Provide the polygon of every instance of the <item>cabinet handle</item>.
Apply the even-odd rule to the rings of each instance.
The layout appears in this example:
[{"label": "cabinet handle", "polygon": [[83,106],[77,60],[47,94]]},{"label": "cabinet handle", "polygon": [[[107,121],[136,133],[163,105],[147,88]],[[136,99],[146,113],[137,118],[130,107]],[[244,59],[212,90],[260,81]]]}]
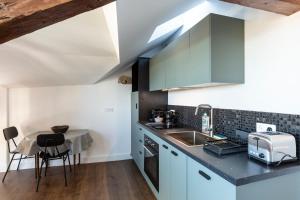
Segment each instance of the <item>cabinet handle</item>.
[{"label": "cabinet handle", "polygon": [[138,104],[136,102],[136,109],[138,109]]},{"label": "cabinet handle", "polygon": [[140,156],[142,154],[141,150],[140,152],[139,150]]},{"label": "cabinet handle", "polygon": [[139,140],[140,143],[142,143],[142,140]]},{"label": "cabinet handle", "polygon": [[171,152],[174,156],[178,156],[178,153],[174,152],[176,151],[171,151]]},{"label": "cabinet handle", "polygon": [[199,170],[199,174],[205,178],[205,179],[210,180],[211,180],[211,177],[207,174],[201,170]]},{"label": "cabinet handle", "polygon": [[168,146],[165,145],[161,145],[166,149],[168,149]]}]

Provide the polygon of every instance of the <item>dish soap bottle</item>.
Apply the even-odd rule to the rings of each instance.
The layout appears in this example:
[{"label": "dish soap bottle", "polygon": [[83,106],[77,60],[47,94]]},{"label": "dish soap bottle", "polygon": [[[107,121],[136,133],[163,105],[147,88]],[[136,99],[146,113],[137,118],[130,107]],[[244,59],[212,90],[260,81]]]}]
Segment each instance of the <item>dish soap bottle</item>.
[{"label": "dish soap bottle", "polygon": [[205,133],[209,133],[209,119],[210,117],[206,114],[208,113],[204,113],[202,116],[202,132]]}]

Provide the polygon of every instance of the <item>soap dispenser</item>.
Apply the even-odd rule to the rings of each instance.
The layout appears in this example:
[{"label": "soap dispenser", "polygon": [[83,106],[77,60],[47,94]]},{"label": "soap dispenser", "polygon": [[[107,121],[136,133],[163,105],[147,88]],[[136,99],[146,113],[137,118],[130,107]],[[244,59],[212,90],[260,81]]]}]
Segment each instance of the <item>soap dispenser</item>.
[{"label": "soap dispenser", "polygon": [[205,133],[209,133],[209,127],[210,129],[209,125],[209,121],[210,119],[206,112],[202,115],[202,132]]}]

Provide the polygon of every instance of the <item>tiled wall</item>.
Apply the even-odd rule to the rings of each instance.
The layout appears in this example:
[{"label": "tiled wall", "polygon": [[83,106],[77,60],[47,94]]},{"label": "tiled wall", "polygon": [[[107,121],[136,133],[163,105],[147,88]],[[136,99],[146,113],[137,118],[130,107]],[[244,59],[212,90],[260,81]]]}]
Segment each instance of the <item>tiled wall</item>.
[{"label": "tiled wall", "polygon": [[[214,111],[214,129],[215,133],[222,133],[227,136],[231,137],[235,134],[235,130],[237,129],[248,132],[256,132],[256,122],[259,122],[273,124],[277,126],[277,131],[279,131],[293,134],[295,136],[297,144],[297,152],[298,158],[300,155],[300,115],[296,115],[275,113],[239,110],[223,109],[216,108]],[[205,110],[206,109],[200,109],[199,115],[195,116],[195,107],[186,106],[168,105],[168,110],[172,109],[178,111],[178,122],[195,128],[201,130],[201,117]],[[209,114],[208,110],[205,111]]]}]

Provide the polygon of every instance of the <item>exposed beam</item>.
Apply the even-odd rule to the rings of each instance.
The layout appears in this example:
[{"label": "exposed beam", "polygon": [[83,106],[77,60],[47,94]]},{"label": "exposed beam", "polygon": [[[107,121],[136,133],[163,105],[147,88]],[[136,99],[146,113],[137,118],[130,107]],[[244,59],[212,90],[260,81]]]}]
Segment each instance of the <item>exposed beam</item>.
[{"label": "exposed beam", "polygon": [[300,11],[300,0],[221,0],[223,1],[241,5],[248,7],[250,7],[263,10],[272,12],[285,15],[291,15],[299,11]]},{"label": "exposed beam", "polygon": [[293,4],[297,4],[300,5],[300,0],[282,0],[280,1],[288,2]]},{"label": "exposed beam", "polygon": [[4,43],[8,41],[56,23],[67,19],[77,15],[103,6],[116,0],[0,0],[0,44]]}]

